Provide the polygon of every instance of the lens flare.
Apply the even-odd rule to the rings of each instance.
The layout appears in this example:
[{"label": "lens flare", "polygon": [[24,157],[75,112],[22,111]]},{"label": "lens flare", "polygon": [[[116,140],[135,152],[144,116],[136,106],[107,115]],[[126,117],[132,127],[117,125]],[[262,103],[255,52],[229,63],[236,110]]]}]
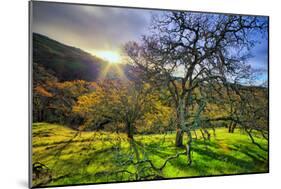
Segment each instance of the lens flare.
[{"label": "lens flare", "polygon": [[120,63],[121,57],[120,59],[120,55],[116,52],[110,51],[98,51],[94,54],[97,56],[109,62],[110,63],[115,64]]}]

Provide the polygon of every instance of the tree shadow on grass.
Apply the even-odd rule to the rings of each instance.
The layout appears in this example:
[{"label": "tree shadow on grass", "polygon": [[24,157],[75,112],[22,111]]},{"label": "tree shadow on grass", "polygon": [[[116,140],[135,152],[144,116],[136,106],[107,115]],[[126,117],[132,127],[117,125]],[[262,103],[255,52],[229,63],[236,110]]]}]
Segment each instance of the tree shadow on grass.
[{"label": "tree shadow on grass", "polygon": [[83,154],[67,153],[63,155],[71,155],[66,159],[56,159],[54,163],[53,162],[51,166],[47,165],[51,168],[52,176],[52,180],[50,180],[50,182],[44,184],[44,186],[49,186],[53,184],[55,182],[61,182],[62,179],[67,180],[71,180],[76,178],[73,177],[83,177],[86,182],[89,178],[89,182],[93,182],[94,178],[93,179],[94,174],[89,174],[86,170],[89,165],[90,167],[90,164],[94,164],[96,168],[103,167],[103,165],[106,161],[107,158],[111,158],[112,150],[112,146],[91,152],[88,154],[84,156]]},{"label": "tree shadow on grass", "polygon": [[247,161],[240,159],[234,157],[226,154],[218,153],[214,152],[210,150],[206,150],[198,148],[193,148],[193,151],[203,156],[207,156],[214,160],[216,160],[228,162],[236,166],[241,167],[248,169],[249,169],[253,168],[251,164]]},{"label": "tree shadow on grass", "polygon": [[268,160],[267,161],[267,157],[262,156],[261,154],[257,153],[258,152],[254,150],[245,145],[238,145],[234,144],[233,147],[228,147],[232,150],[239,150],[239,152],[243,153],[249,157],[253,159],[252,160],[256,163],[261,164],[267,164]]}]

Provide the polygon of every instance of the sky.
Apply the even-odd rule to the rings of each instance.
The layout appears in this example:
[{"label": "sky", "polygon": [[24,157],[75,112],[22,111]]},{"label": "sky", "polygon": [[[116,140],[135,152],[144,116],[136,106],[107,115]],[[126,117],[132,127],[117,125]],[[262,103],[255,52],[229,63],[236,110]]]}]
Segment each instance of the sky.
[{"label": "sky", "polygon": [[[54,3],[38,2],[34,1],[33,4],[33,20],[32,28],[33,32],[39,33],[47,36],[62,43],[82,49],[94,55],[102,57],[104,53],[113,52],[121,53],[122,48],[125,43],[129,41],[138,41],[142,35],[148,34],[148,30],[151,20],[152,15],[160,13],[160,11],[141,9],[135,9],[92,6]],[[251,51],[252,57],[248,61],[252,68],[260,71],[258,78],[260,83],[267,79],[268,61],[268,39],[258,34],[253,37],[260,39],[259,41]],[[113,61],[115,55],[111,55]]]},{"label": "sky", "polygon": [[152,12],[149,10],[124,9],[108,7],[100,7],[80,5],[80,6],[68,4],[37,2],[33,2],[33,32],[42,34],[66,44],[77,47],[94,54],[98,51],[120,51],[121,47],[127,42],[131,40],[138,40],[146,32],[150,22]]}]

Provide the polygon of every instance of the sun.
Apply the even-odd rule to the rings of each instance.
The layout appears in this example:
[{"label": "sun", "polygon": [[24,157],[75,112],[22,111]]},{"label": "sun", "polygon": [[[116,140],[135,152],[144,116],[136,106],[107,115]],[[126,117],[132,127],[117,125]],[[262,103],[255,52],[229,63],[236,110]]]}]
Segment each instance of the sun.
[{"label": "sun", "polygon": [[115,64],[120,63],[121,58],[120,56],[117,52],[109,51],[99,51],[95,53],[97,54],[96,55],[101,58],[109,62],[110,63]]}]

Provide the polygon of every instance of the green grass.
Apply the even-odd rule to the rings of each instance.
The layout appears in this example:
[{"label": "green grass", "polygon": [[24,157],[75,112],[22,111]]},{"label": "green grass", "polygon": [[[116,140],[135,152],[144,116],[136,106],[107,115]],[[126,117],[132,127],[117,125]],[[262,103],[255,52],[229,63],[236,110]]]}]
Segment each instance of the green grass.
[{"label": "green grass", "polygon": [[[232,174],[260,172],[268,172],[268,165],[267,152],[261,150],[253,144],[247,135],[238,130],[233,133],[228,133],[226,128],[220,128],[216,129],[216,136],[212,136],[210,141],[205,141],[200,137],[193,141],[192,152],[193,162],[191,166],[187,166],[187,159],[184,154],[175,159],[169,161],[162,171],[156,171],[151,168],[150,164],[146,162],[135,165],[128,161],[129,159],[137,163],[137,159],[142,160],[147,159],[151,160],[156,167],[160,167],[167,158],[174,155],[178,152],[184,151],[184,149],[174,148],[175,133],[163,135],[158,134],[150,135],[136,135],[134,144],[127,139],[125,134],[119,134],[103,132],[78,132],[66,127],[59,125],[44,123],[34,123],[32,128],[33,134],[32,145],[33,143],[33,162],[39,162],[47,166],[49,170],[47,175],[51,175],[52,179],[48,179],[46,175],[40,176],[33,180],[33,185],[49,186],[56,185],[68,185],[80,183],[93,183],[123,181],[146,179],[165,178],[187,177]],[[256,136],[256,141],[260,143],[263,147],[267,147],[267,141]],[[199,131],[196,135],[200,136]]]}]

